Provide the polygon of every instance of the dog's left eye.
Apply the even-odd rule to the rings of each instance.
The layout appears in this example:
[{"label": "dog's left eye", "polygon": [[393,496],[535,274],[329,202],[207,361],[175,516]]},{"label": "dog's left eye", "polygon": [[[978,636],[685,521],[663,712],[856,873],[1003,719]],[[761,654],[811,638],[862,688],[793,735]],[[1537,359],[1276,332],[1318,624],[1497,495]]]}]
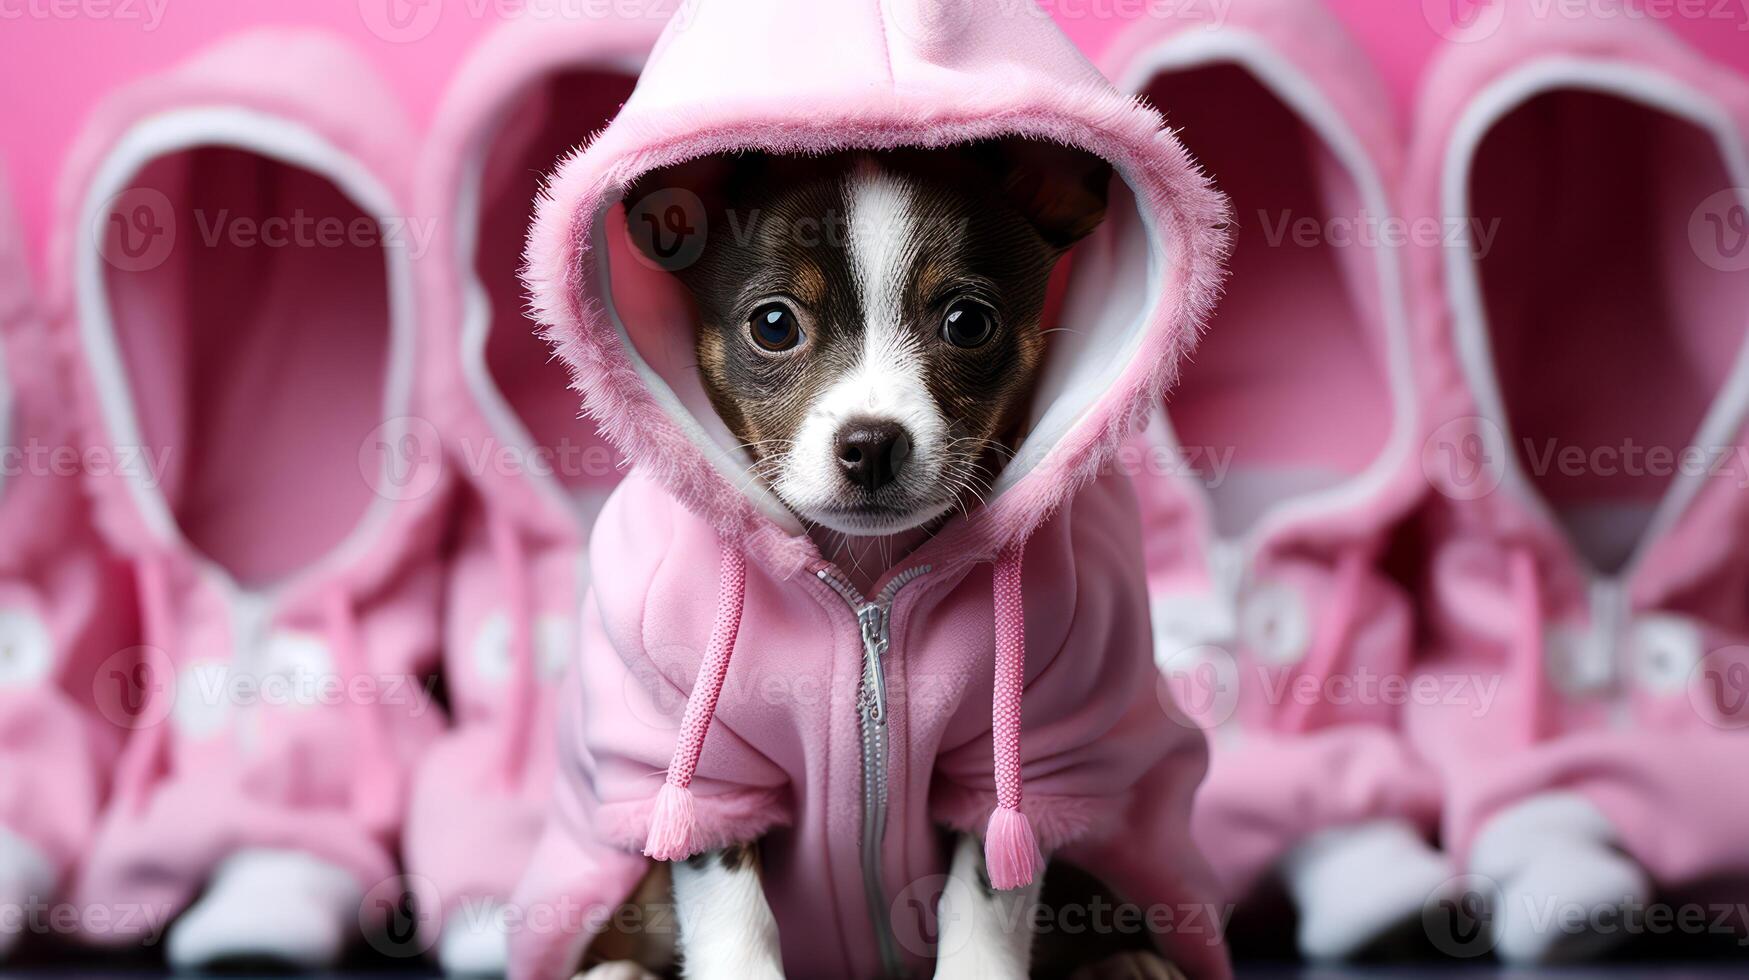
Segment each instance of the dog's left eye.
[{"label": "dog's left eye", "polygon": [[961,299],[954,302],[947,308],[942,327],[942,337],[956,347],[969,349],[981,346],[994,334],[996,324],[994,311],[984,304],[975,300]]},{"label": "dog's left eye", "polygon": [[772,352],[782,352],[790,350],[799,345],[802,339],[801,323],[794,311],[785,303],[773,301],[762,304],[754,310],[749,319],[749,330],[753,339],[758,346]]}]

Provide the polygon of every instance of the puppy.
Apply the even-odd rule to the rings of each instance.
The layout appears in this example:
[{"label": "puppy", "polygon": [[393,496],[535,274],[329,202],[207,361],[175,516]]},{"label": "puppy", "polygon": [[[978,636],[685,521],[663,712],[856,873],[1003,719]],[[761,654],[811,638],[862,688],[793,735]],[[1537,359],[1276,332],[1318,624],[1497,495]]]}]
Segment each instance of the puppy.
[{"label": "puppy", "polygon": [[[952,148],[796,158],[751,155],[687,165],[647,177],[626,196],[629,205],[649,194],[683,187],[704,201],[709,234],[697,259],[674,271],[694,300],[698,316],[697,359],[711,404],[753,459],[755,475],[809,527],[825,556],[849,552],[855,564],[877,542],[878,572],[953,513],[976,505],[1013,449],[1047,345],[1041,326],[1051,274],[1066,250],[1103,219],[1110,168],[1094,157],[1035,141],[1003,140]],[[687,977],[781,977],[776,925],[761,892],[756,848],[741,846],[672,865],[682,963]],[[989,887],[981,843],[965,837],[955,847],[950,874],[967,887],[948,889],[948,901],[974,895],[977,908],[942,909],[942,948],[956,950],[938,963],[937,976],[1022,977],[1028,973],[1031,935],[1008,927],[1038,896],[1038,886],[1000,894]],[[1126,957],[1117,967],[1130,975],[1168,975],[1164,964]],[[629,232],[652,260],[665,257],[634,223]],[[661,959],[647,951],[626,954],[653,968]],[[1130,973],[1132,959],[1155,973]]]}]

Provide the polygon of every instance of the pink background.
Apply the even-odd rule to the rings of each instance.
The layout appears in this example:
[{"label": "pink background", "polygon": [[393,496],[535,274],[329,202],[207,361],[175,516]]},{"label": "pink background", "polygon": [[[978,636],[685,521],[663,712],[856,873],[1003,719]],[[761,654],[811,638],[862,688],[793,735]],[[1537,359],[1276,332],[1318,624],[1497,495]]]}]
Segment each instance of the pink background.
[{"label": "pink background", "polygon": [[[39,272],[47,242],[57,171],[88,110],[112,87],[163,68],[232,31],[266,25],[320,26],[342,35],[369,53],[421,126],[428,122],[452,72],[479,37],[504,16],[513,16],[526,0],[0,0],[0,92],[5,92],[0,150]],[[1400,116],[1407,118],[1415,86],[1429,56],[1442,41],[1423,12],[1424,0],[1326,0],[1367,48],[1392,89]],[[1749,0],[1635,0],[1706,54],[1749,71]],[[1237,0],[1045,0],[1072,37],[1094,54],[1129,20],[1121,11],[1179,9],[1206,20]],[[421,38],[397,43],[372,32],[388,3],[403,3],[432,26]],[[584,9],[672,10],[665,0],[602,0]],[[1558,10],[1602,0],[1502,0],[1511,3],[1540,3]],[[1477,0],[1425,0],[1426,5],[1473,3]],[[538,9],[551,9],[552,0],[528,0]]]}]

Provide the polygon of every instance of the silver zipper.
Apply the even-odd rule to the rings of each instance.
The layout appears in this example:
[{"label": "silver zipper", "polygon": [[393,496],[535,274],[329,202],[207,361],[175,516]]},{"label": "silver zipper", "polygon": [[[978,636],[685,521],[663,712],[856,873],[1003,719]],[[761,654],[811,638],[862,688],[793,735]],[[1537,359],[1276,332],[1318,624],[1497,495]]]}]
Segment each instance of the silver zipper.
[{"label": "silver zipper", "polygon": [[887,719],[888,699],[884,658],[890,646],[890,614],[897,591],[931,569],[926,565],[905,570],[890,580],[873,601],[864,598],[849,581],[829,568],[819,570],[816,575],[843,598],[857,617],[863,648],[863,672],[857,699],[861,741],[862,791],[861,862],[867,903],[886,977],[903,977],[904,967],[890,923],[881,862],[888,803],[887,771],[888,767]]}]

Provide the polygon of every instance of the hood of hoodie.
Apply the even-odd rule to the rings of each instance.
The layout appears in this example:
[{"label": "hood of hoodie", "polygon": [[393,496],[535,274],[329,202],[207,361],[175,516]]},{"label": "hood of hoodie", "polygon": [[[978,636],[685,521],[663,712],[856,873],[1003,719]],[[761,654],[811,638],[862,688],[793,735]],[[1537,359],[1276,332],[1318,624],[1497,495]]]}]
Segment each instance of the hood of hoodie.
[{"label": "hood of hoodie", "polygon": [[52,278],[56,314],[70,332],[84,412],[94,442],[116,453],[117,465],[91,477],[103,528],[127,552],[195,553],[205,566],[251,588],[270,588],[342,565],[363,577],[392,566],[398,551],[379,540],[397,515],[437,500],[436,435],[411,420],[416,364],[413,261],[430,226],[409,215],[404,202],[412,136],[396,103],[355,52],[320,33],[276,30],[241,35],[115,94],[94,113],[64,172]]},{"label": "hood of hoodie", "polygon": [[4,168],[0,168],[0,450],[7,454],[0,462],[0,538],[6,554],[0,566],[27,565],[42,548],[56,546],[70,537],[66,523],[75,512],[65,480],[45,479],[65,466],[65,453],[76,448],[74,431],[61,404],[64,376],[36,303],[26,249],[13,207]]},{"label": "hood of hoodie", "polygon": [[1419,213],[1441,216],[1451,233],[1439,247],[1417,249],[1417,277],[1430,286],[1420,325],[1433,376],[1428,389],[1429,477],[1463,510],[1538,558],[1552,616],[1601,614],[1596,590],[1628,594],[1623,608],[1677,608],[1720,625],[1749,626],[1736,582],[1748,572],[1740,545],[1749,519],[1744,452],[1749,396],[1749,82],[1697,55],[1660,26],[1625,17],[1537,18],[1508,4],[1473,27],[1488,43],[1456,43],[1429,71],[1408,183]]},{"label": "hood of hoodie", "polygon": [[651,16],[621,20],[553,19],[531,16],[499,26],[471,55],[450,86],[422,151],[416,191],[420,214],[445,216],[437,225],[431,261],[421,263],[423,316],[429,328],[430,409],[457,463],[477,487],[520,517],[568,538],[580,537],[623,471],[618,455],[580,415],[566,372],[528,320],[527,297],[519,277],[522,251],[543,177],[585,137],[605,127],[630,94],[663,22]]},{"label": "hood of hoodie", "polygon": [[[259,846],[308,852],[369,884],[393,873],[406,758],[431,739],[441,720],[409,681],[429,674],[438,618],[437,519],[447,498],[434,427],[416,421],[415,258],[428,229],[404,203],[414,140],[389,92],[353,50],[318,32],[275,29],[239,35],[116,93],[91,117],[64,174],[51,272],[54,321],[74,369],[75,404],[91,445],[116,461],[86,474],[103,535],[132,561],[141,613],[139,716],[157,722],[134,729],[109,787],[110,810],[70,887],[82,904],[182,909],[230,854]],[[351,692],[376,684],[380,696],[311,699],[303,692],[335,681]],[[271,684],[286,679],[285,697],[230,698],[238,683]]]},{"label": "hood of hoodie", "polygon": [[1227,208],[1156,114],[1113,90],[1037,7],[989,0],[944,5],[923,0],[821,4],[780,0],[694,0],[683,5],[664,32],[634,93],[609,127],[559,168],[546,187],[529,240],[525,274],[537,316],[571,373],[588,412],[626,456],[739,548],[798,571],[815,553],[799,522],[749,471],[750,462],[709,406],[693,362],[695,321],[676,280],[634,258],[624,237],[622,195],[641,174],[684,161],[753,150],[782,154],[945,146],[996,136],[1021,136],[1067,144],[1103,157],[1115,168],[1111,204],[1102,227],[1077,247],[1059,321],[1076,329],[1051,335],[1027,435],[987,496],[988,504],[949,521],[927,545],[940,561],[987,559],[1025,537],[1110,462],[1127,432],[1160,398],[1219,290]]},{"label": "hood of hoodie", "polygon": [[1212,331],[1168,400],[1168,417],[1150,422],[1140,482],[1144,498],[1167,498],[1200,529],[1184,528],[1207,550],[1228,541],[1244,552],[1367,537],[1402,514],[1426,487],[1419,473],[1417,405],[1399,209],[1401,152],[1385,90],[1354,41],[1322,6],[1288,0],[1239,0],[1218,26],[1147,18],[1119,37],[1100,62],[1122,90],[1140,95],[1167,115],[1187,147],[1234,203],[1236,233],[1226,289],[1211,318]]},{"label": "hood of hoodie", "polygon": [[1214,747],[1210,777],[1198,791],[1194,836],[1231,897],[1243,899],[1275,868],[1297,883],[1294,860],[1324,830],[1367,835],[1369,826],[1431,826],[1439,810],[1439,786],[1394,732],[1397,709],[1377,697],[1282,698],[1291,687],[1331,691],[1360,677],[1403,677],[1414,654],[1409,603],[1379,566],[1379,541],[1427,490],[1418,462],[1419,428],[1400,203],[1401,150],[1385,88],[1354,41],[1322,4],[1300,0],[1236,0],[1217,26],[1145,17],[1118,38],[1101,61],[1118,86],[1157,105],[1234,205],[1236,235],[1227,284],[1204,339],[1166,403],[1135,443],[1156,659],[1184,707],[1202,724]]}]

